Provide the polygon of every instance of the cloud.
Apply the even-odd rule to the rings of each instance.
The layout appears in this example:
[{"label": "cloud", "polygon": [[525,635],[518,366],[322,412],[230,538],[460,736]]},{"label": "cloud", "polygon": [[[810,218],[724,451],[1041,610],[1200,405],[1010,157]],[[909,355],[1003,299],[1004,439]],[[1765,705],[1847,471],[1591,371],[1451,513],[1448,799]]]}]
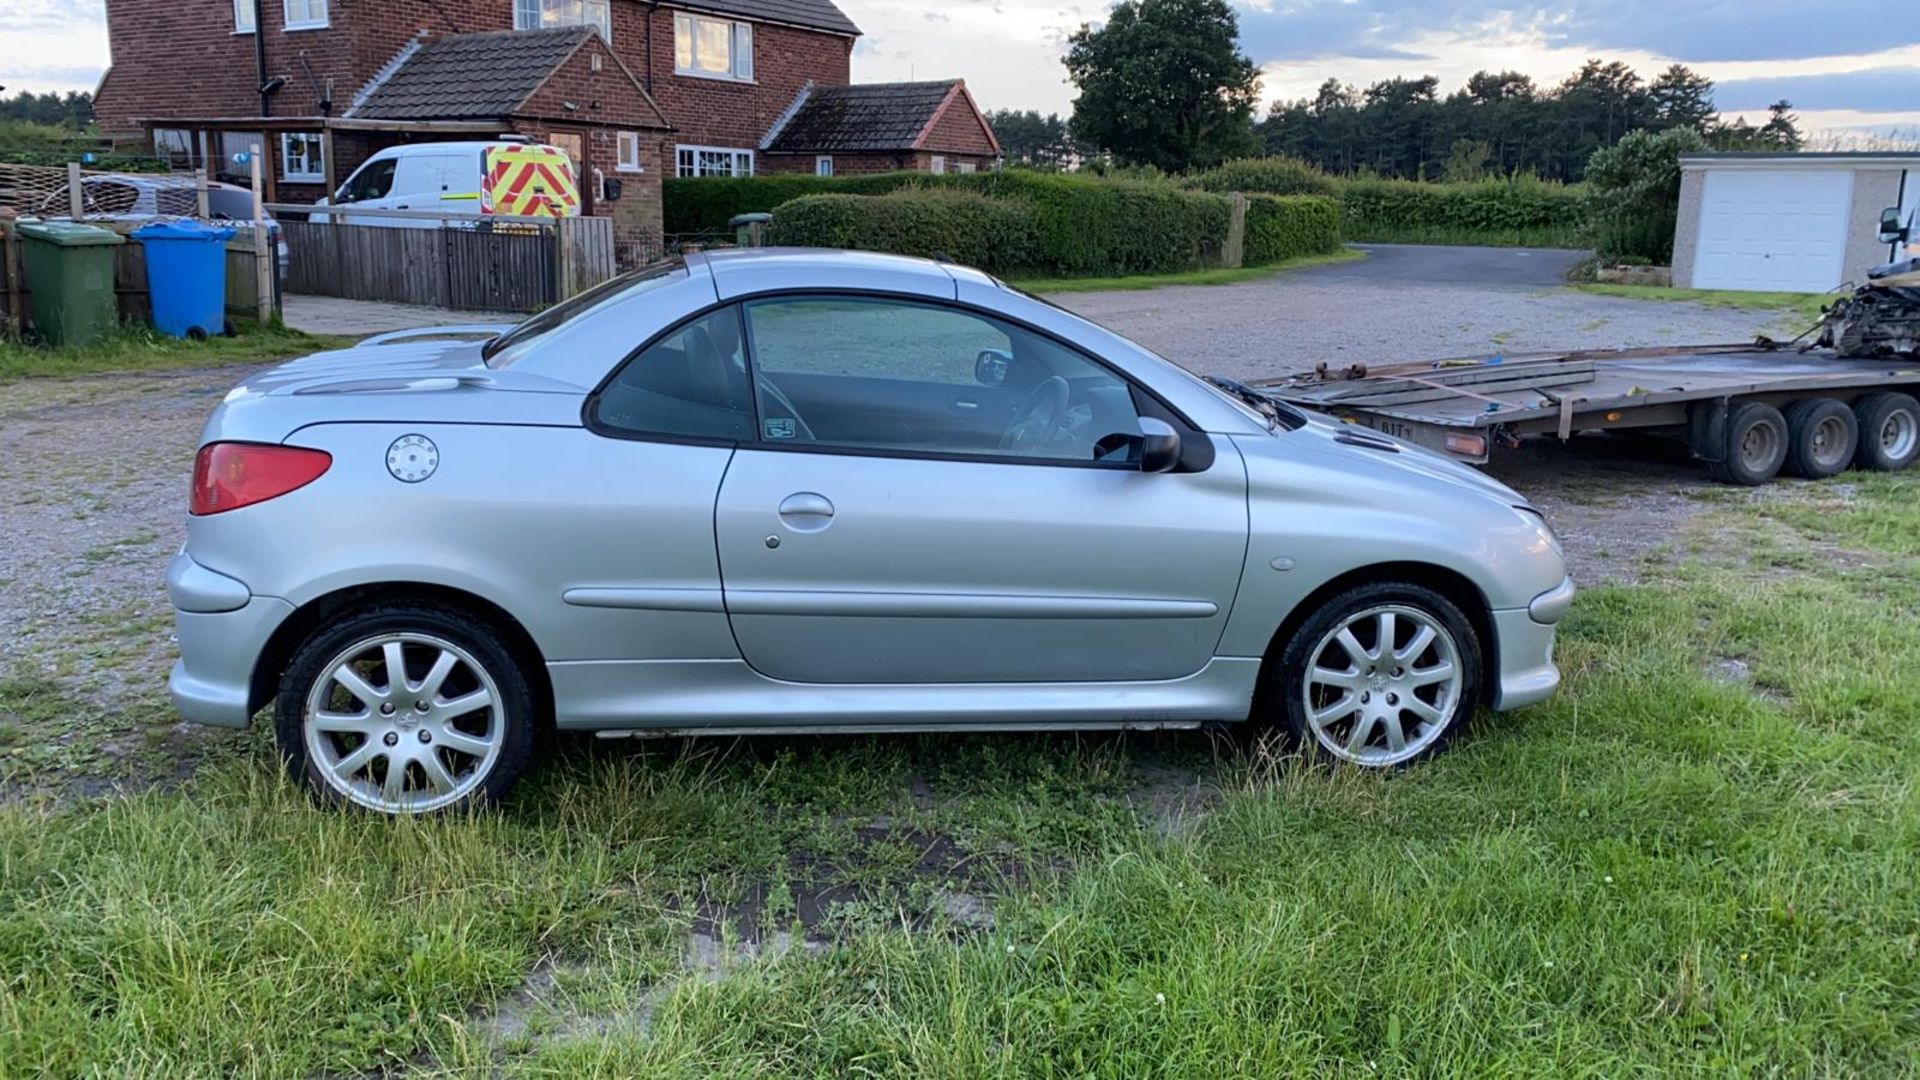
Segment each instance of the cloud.
[{"label": "cloud", "polygon": [[1717,84],[1713,95],[1717,109],[1735,112],[1762,110],[1775,101],[1786,99],[1798,109],[1825,110],[1891,111],[1909,108],[1920,101],[1920,67],[1876,67],[1858,71],[1730,80]]},{"label": "cloud", "polygon": [[69,31],[93,26],[104,27],[104,0],[8,0],[0,12],[0,32]]},{"label": "cloud", "polygon": [[1361,59],[1429,59],[1405,48],[1406,42],[1427,35],[1474,39],[1514,31],[1549,47],[1646,52],[1687,62],[1778,60],[1861,55],[1920,42],[1920,20],[1891,16],[1885,0],[1820,0],[1817,6],[1806,0],[1570,0],[1552,4],[1522,0],[1238,0],[1243,44],[1256,63],[1338,57]]}]

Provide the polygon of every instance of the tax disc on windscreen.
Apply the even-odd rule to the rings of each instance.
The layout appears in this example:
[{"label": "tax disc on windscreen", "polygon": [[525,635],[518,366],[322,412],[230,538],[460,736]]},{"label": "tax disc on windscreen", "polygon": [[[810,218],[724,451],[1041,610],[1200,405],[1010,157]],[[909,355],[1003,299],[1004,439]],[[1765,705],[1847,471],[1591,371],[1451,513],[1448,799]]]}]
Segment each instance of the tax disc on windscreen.
[{"label": "tax disc on windscreen", "polygon": [[398,480],[408,483],[417,483],[430,477],[437,468],[439,457],[437,446],[423,434],[407,434],[396,439],[389,447],[386,460],[389,471]]}]

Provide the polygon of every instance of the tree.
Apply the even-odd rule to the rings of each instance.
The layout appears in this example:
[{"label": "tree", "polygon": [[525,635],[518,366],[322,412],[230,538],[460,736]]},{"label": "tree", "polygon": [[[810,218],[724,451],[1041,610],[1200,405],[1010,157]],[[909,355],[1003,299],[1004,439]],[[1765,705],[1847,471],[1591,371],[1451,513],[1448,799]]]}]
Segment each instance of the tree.
[{"label": "tree", "polygon": [[1664,70],[1650,85],[1647,92],[1651,113],[1651,126],[1657,130],[1685,127],[1705,132],[1716,118],[1712,96],[1713,82],[1682,64],[1674,63]]},{"label": "tree", "polygon": [[1630,257],[1661,264],[1671,259],[1681,180],[1680,155],[1705,149],[1706,141],[1698,131],[1683,127],[1657,133],[1645,129],[1631,132],[1613,145],[1594,152],[1584,172],[1588,188],[1586,218],[1591,240],[1602,257]]},{"label": "tree", "polygon": [[1786,151],[1798,151],[1804,139],[1797,127],[1797,116],[1791,111],[1793,107],[1789,101],[1782,99],[1769,106],[1770,119],[1758,131],[1760,141],[1771,148]]},{"label": "tree", "polygon": [[14,120],[81,130],[87,127],[93,120],[91,94],[79,92],[69,92],[63,96],[52,91],[36,94],[23,90],[11,98],[0,100],[0,121]]},{"label": "tree", "polygon": [[1008,162],[1041,167],[1058,167],[1074,154],[1074,146],[1065,121],[1056,114],[1041,115],[1037,110],[1007,110],[988,112],[987,118]]},{"label": "tree", "polygon": [[1171,172],[1208,167],[1255,152],[1259,145],[1251,124],[1258,93],[1258,69],[1238,47],[1236,15],[1225,0],[1121,0],[1103,26],[1084,24],[1071,35],[1065,65],[1079,92],[1070,123],[1072,135],[1128,164],[1152,165]]}]

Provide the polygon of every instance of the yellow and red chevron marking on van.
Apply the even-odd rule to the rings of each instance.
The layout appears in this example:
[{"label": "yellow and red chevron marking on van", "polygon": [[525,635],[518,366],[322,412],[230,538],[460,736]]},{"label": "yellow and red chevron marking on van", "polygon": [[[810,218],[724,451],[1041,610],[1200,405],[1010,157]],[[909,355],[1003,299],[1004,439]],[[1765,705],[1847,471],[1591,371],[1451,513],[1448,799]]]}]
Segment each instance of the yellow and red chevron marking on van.
[{"label": "yellow and red chevron marking on van", "polygon": [[492,195],[490,207],[483,206],[483,211],[502,215],[563,217],[576,216],[580,211],[579,194],[571,163],[564,152],[553,146],[509,144],[489,149],[488,192]]}]

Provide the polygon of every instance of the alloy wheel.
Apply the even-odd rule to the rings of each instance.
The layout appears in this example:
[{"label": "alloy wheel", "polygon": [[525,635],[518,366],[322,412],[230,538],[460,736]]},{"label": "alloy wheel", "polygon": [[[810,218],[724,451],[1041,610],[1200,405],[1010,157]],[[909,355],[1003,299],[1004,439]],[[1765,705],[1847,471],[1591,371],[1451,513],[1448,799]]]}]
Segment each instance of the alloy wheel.
[{"label": "alloy wheel", "polygon": [[1302,689],[1307,725],[1322,748],[1333,756],[1365,766],[1390,766],[1415,757],[1442,736],[1458,709],[1465,680],[1457,645],[1451,633],[1433,615],[1412,606],[1392,604],[1369,607],[1345,618],[1313,647]]},{"label": "alloy wheel", "polygon": [[468,651],[444,639],[421,633],[386,633],[356,641],[329,659],[307,694],[302,726],[306,749],[325,785],[358,805],[386,813],[427,813],[465,799],[484,782],[501,755],[506,729],[501,692],[492,675]]}]

